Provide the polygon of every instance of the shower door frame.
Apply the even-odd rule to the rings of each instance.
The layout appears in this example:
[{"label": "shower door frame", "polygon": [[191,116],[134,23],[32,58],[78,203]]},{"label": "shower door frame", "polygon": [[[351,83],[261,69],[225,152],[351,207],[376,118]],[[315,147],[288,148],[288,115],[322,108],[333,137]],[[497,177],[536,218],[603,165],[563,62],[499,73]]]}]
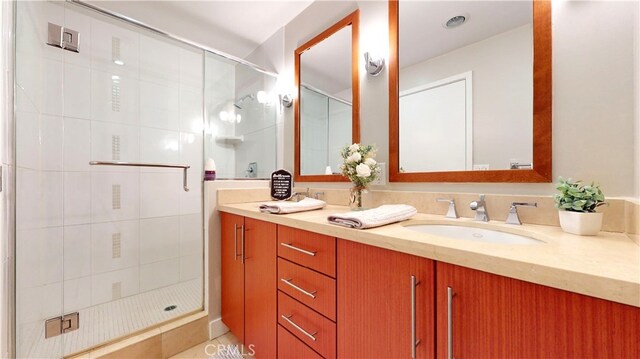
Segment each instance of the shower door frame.
[{"label": "shower door frame", "polygon": [[[3,153],[0,157],[1,174],[0,183],[3,201],[0,213],[0,227],[2,231],[0,244],[2,248],[1,269],[2,283],[0,303],[1,316],[0,333],[4,334],[0,345],[2,357],[15,357],[16,339],[15,272],[15,243],[16,239],[15,224],[16,213],[15,170],[15,104],[14,100],[15,88],[15,62],[16,50],[15,41],[17,2],[13,0],[1,2],[0,14],[2,21],[2,27],[0,31],[0,40],[2,44],[0,50],[3,78],[1,86],[4,94],[0,111],[0,122],[2,137],[0,141],[1,149]],[[8,163],[3,163],[5,158]]]}]

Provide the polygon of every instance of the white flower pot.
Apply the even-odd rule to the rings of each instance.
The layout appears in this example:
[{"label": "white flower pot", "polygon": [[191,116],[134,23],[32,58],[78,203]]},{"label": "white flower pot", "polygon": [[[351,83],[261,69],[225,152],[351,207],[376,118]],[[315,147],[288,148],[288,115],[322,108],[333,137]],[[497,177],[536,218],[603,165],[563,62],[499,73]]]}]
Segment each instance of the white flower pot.
[{"label": "white flower pot", "polygon": [[565,232],[578,235],[596,235],[601,230],[603,219],[603,213],[588,213],[568,211],[559,211],[559,218],[561,227]]}]

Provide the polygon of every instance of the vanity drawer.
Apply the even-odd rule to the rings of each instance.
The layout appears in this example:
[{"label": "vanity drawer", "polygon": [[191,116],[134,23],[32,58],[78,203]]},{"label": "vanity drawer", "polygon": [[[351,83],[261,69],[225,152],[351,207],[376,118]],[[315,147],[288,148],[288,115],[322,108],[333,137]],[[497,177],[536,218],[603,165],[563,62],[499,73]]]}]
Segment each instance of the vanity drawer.
[{"label": "vanity drawer", "polygon": [[278,256],[289,260],[302,266],[310,268],[335,278],[336,268],[336,238],[284,226],[278,226]]},{"label": "vanity drawer", "polygon": [[293,263],[278,257],[278,289],[304,304],[334,321],[336,320],[336,281],[332,278]]},{"label": "vanity drawer", "polygon": [[278,293],[278,323],[303,342],[327,359],[336,357],[336,324],[328,319],[317,313],[280,291]]},{"label": "vanity drawer", "polygon": [[278,359],[321,359],[323,358],[281,326],[282,325],[277,325],[278,329]]}]

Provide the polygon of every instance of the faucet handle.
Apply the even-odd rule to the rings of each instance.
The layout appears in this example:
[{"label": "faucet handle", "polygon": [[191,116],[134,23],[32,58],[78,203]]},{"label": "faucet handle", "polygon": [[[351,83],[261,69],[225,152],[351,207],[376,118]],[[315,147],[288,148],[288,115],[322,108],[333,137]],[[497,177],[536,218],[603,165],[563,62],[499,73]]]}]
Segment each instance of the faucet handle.
[{"label": "faucet handle", "polygon": [[325,194],[325,192],[315,192],[314,194],[314,198],[316,199],[320,199],[319,198],[320,195],[324,196]]},{"label": "faucet handle", "polygon": [[537,202],[532,203],[520,202],[512,202],[509,211],[507,218],[505,222],[506,224],[510,224],[521,225],[522,223],[519,218],[518,212],[517,211],[517,207],[521,206],[528,207],[537,207]]},{"label": "faucet handle", "polygon": [[459,216],[457,212],[455,204],[455,200],[453,199],[438,198],[437,197],[436,202],[448,202],[449,204],[448,210],[446,215],[444,215],[448,218],[459,218]]}]

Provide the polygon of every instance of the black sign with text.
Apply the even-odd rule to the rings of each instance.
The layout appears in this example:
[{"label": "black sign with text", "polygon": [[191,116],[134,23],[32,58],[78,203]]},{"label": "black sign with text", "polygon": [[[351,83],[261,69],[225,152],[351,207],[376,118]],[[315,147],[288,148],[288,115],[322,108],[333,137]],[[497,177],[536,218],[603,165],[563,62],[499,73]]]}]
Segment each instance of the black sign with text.
[{"label": "black sign with text", "polygon": [[271,174],[271,195],[272,199],[277,200],[286,200],[292,197],[293,181],[293,177],[291,173],[283,169],[281,169],[276,171]]}]

